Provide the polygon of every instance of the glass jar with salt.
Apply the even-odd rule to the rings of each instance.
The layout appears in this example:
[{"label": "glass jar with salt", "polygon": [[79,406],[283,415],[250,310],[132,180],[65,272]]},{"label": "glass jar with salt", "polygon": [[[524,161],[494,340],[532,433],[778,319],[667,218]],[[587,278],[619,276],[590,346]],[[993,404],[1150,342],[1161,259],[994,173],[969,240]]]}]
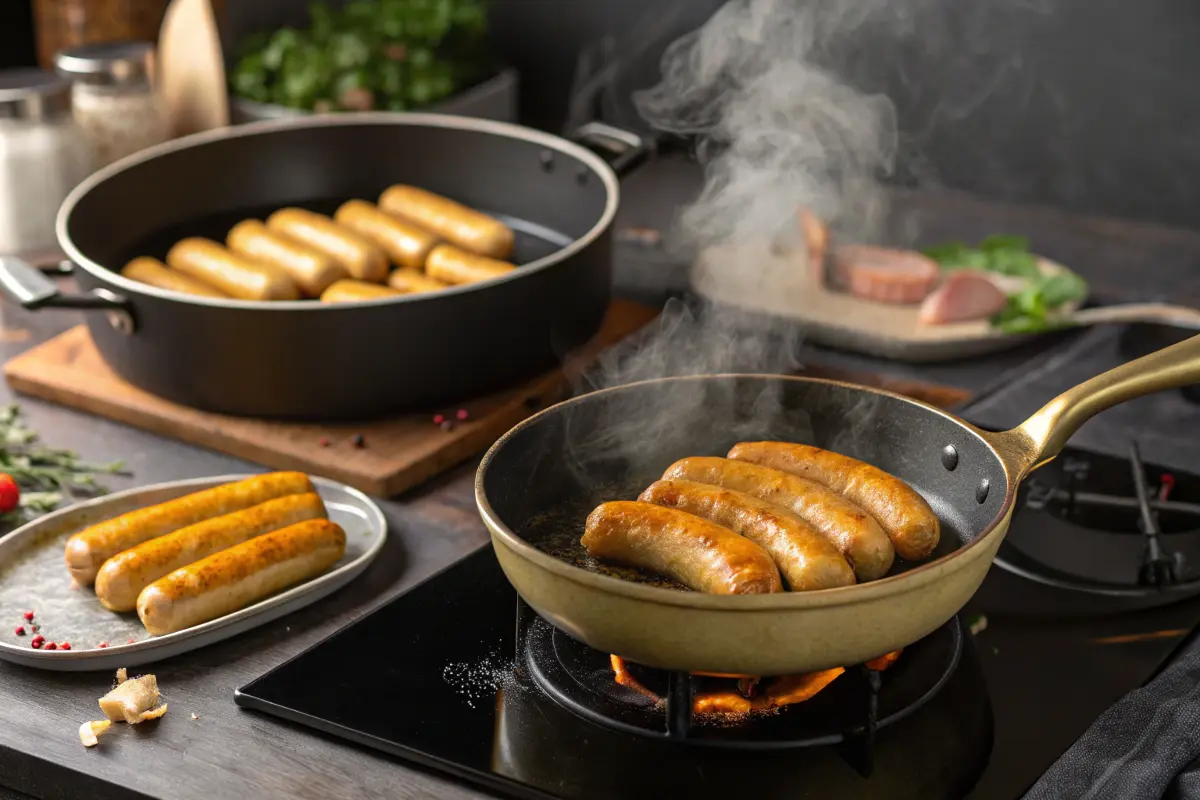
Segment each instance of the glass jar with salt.
[{"label": "glass jar with salt", "polygon": [[73,119],[71,111],[71,83],[42,69],[23,69],[0,70],[0,253],[40,260],[56,255],[55,220],[60,206],[72,189],[93,170],[92,156],[87,137]]},{"label": "glass jar with salt", "polygon": [[73,103],[75,118],[92,139],[98,167],[167,140],[169,132],[165,111],[153,86],[154,47],[147,42],[112,42],[79,46],[62,51],[55,56],[56,72],[74,82]]}]

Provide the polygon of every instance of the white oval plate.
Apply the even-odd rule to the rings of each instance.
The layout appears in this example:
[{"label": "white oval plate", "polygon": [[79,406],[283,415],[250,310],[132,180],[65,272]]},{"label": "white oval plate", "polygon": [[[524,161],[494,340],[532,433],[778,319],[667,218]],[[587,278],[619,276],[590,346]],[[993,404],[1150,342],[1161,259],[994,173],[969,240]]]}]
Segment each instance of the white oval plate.
[{"label": "white oval plate", "polygon": [[[328,511],[329,518],[343,527],[347,535],[346,555],[328,572],[238,611],[182,631],[158,637],[149,636],[134,613],[117,614],[103,608],[90,588],[74,587],[62,557],[68,536],[91,524],[207,488],[242,479],[249,475],[224,475],[138,487],[71,505],[36,519],[0,539],[0,659],[30,667],[63,671],[115,670],[161,660],[219,641],[273,620],[323,598],[358,576],[382,550],[388,529],[384,513],[366,494],[337,482],[315,477],[311,478]],[[35,621],[48,641],[70,641],[70,651],[31,648],[32,625],[21,617],[29,609],[35,612]],[[16,626],[24,625],[25,636],[16,635]]]}]

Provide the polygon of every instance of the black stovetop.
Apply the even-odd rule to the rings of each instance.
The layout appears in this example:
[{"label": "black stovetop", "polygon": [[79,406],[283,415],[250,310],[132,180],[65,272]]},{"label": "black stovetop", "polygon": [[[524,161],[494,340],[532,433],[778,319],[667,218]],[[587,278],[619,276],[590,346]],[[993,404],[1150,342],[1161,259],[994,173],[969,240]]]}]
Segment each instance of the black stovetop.
[{"label": "black stovetop", "polygon": [[[1078,550],[1082,526],[1104,518],[1125,531],[1128,513],[1065,500],[1082,465],[1091,491],[1133,497],[1129,465],[1124,459],[1074,450],[1040,472],[1033,504],[1017,512],[1009,537],[981,590],[960,616],[966,640],[950,678],[922,707],[875,733],[869,769],[843,744],[760,752],[727,752],[614,731],[582,718],[533,683],[517,642],[548,633],[545,623],[518,613],[518,600],[488,548],[483,548],[238,691],[238,702],[452,775],[500,794],[522,797],[601,798],[725,796],[748,791],[763,797],[967,797],[985,800],[1018,798],[1108,706],[1153,676],[1200,617],[1200,599],[1186,599],[1195,586],[1161,592],[1135,585],[1143,539],[1137,531],[1082,534],[1116,541]],[[1179,578],[1189,582],[1200,565],[1200,535],[1164,524],[1163,546],[1184,553]],[[1027,570],[1029,553],[1057,558],[1038,549],[1043,539],[1062,540],[1066,559],[1041,572]],[[1200,478],[1174,471],[1170,502],[1193,501],[1200,496]],[[815,699],[780,711],[780,715],[819,714]],[[1156,499],[1163,483],[1162,471],[1151,466],[1146,471]],[[884,684],[901,676],[882,672]]]}]

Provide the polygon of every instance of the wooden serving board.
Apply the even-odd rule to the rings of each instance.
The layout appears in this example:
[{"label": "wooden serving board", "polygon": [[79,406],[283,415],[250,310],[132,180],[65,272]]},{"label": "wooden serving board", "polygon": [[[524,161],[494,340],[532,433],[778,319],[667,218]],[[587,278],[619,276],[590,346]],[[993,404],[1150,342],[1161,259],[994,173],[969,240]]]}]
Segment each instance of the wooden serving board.
[{"label": "wooden serving board", "polygon": [[[604,349],[637,330],[656,316],[657,311],[631,302],[614,301],[597,335],[561,368],[519,386],[449,407],[361,423],[290,423],[229,416],[196,410],[159,398],[133,386],[116,375],[102,359],[82,324],[8,361],[4,370],[7,381],[16,391],[275,468],[300,470],[341,482],[377,496],[392,496],[415,486],[479,453],[515,424],[560,397],[572,373],[593,360]],[[433,415],[440,412],[453,420],[458,408],[466,409],[470,417],[447,431],[432,422]],[[355,434],[362,434],[364,447],[354,446]]]}]

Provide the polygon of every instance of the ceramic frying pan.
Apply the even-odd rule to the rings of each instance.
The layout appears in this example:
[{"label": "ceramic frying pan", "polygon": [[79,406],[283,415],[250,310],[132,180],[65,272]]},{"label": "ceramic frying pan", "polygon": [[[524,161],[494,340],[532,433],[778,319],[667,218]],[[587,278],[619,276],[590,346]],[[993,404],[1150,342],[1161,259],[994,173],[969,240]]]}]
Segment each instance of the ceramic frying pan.
[{"label": "ceramic frying pan", "polygon": [[[1106,408],[1151,392],[1200,382],[1200,337],[1195,337],[1102,374],[1057,397],[1013,430],[991,434],[927,404],[875,389],[818,379],[757,375],[715,375],[655,380],[594,392],[551,407],[512,429],[491,448],[477,472],[476,500],[503,570],[520,595],[548,621],[590,646],[650,667],[731,674],[766,675],[804,672],[858,663],[918,641],[955,615],[979,587],[1008,528],[1019,483],[1030,472],[1056,456],[1079,425]],[[822,591],[721,597],[682,589],[652,577],[606,567],[587,558],[579,543],[589,511],[605,500],[633,499],[674,461],[685,456],[723,455],[738,441],[767,439],[809,443],[862,459],[907,481],[929,501],[942,523],[941,543],[925,563],[897,563],[890,575],[873,582]]]}]

